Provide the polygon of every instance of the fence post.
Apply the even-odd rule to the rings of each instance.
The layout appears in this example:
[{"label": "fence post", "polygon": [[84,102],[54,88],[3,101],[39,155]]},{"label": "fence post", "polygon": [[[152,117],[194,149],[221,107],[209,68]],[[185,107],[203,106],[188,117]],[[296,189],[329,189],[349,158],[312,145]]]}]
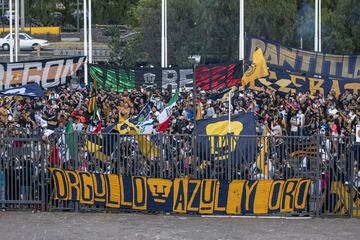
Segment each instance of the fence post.
[{"label": "fence post", "polygon": [[163,147],[164,140],[163,142],[164,138],[164,134],[163,133],[159,133],[160,146],[159,164],[160,166],[160,178],[163,178],[164,158],[163,152],[164,146]]},{"label": "fence post", "polygon": [[[41,136],[39,140],[40,146],[40,156],[41,174],[41,196],[41,210],[43,213],[46,209],[46,205],[47,201],[45,193],[48,189],[45,189],[46,180],[45,179],[45,162],[46,157],[45,150],[46,144],[43,140],[42,142]],[[49,194],[51,193],[46,193]],[[42,135],[41,133],[40,135]]]},{"label": "fence post", "polygon": [[[74,132],[73,136],[75,149],[74,152],[74,170],[78,170],[78,166],[79,152],[79,135],[80,135],[78,131],[74,131]],[[79,212],[79,207],[80,209],[79,202],[76,201],[74,205],[75,211],[75,212]],[[71,154],[70,157],[72,157]]]},{"label": "fence post", "polygon": [[[194,176],[196,172],[196,174],[195,178],[199,178],[200,176],[200,171],[201,170],[197,169],[197,153],[196,149],[197,151],[197,146],[196,141],[197,141],[196,137],[197,135],[194,131],[192,134],[192,146],[193,146],[192,150],[192,154],[193,164],[192,164],[193,166]],[[200,163],[198,167],[200,168]]]},{"label": "fence post", "polygon": [[353,147],[355,143],[356,140],[354,135],[353,135],[350,140],[351,141],[350,144],[351,148],[350,149],[350,162],[348,172],[348,179],[349,197],[348,203],[349,209],[349,217],[352,218],[353,216],[353,202],[354,190],[353,186],[354,180],[353,182],[354,164],[354,159],[355,161],[354,155],[354,151]]},{"label": "fence post", "polygon": [[[321,191],[319,183],[322,180],[320,179],[321,173],[320,175],[321,167],[321,163],[322,159],[321,158],[321,154],[319,154],[316,163],[316,172],[315,187],[314,191],[316,195],[316,216],[320,217],[320,203]],[[316,135],[316,141],[318,146],[321,146],[321,142],[322,140],[320,135]]]},{"label": "fence post", "polygon": [[227,180],[230,182],[232,179],[232,147],[233,141],[232,137],[236,137],[233,134],[229,133],[227,134],[228,146],[228,157],[227,176],[228,174]]}]

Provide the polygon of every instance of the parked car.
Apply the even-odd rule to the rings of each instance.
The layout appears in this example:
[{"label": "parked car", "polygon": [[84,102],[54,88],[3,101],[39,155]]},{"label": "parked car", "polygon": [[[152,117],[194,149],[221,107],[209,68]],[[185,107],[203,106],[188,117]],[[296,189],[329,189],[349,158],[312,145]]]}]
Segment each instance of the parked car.
[{"label": "parked car", "polygon": [[[10,22],[10,10],[7,10],[2,17],[2,22],[8,25]],[[13,11],[11,11],[12,17],[12,22],[15,23],[15,12]]]},{"label": "parked car", "polygon": [[[19,45],[21,50],[36,50],[38,47],[43,48],[48,46],[49,44],[47,40],[39,39],[34,38],[29,35],[25,33],[19,33],[19,37],[20,43]],[[0,38],[0,45],[4,51],[8,51],[10,48],[10,32],[9,34],[4,37],[5,38]],[[13,32],[13,39],[15,38],[15,34]]]}]

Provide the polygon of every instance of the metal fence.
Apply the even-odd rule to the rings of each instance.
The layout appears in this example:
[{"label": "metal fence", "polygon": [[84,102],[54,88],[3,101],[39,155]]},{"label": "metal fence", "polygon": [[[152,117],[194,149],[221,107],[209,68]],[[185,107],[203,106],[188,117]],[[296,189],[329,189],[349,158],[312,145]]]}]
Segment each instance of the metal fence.
[{"label": "metal fence", "polygon": [[356,145],[352,137],[331,137],[318,135],[309,137],[236,136],[232,135],[218,136],[170,135],[132,135],[104,134],[100,135],[81,133],[66,134],[62,133],[54,133],[49,136],[39,132],[7,130],[0,133],[0,208],[30,208],[46,210],[69,210],[73,211],[106,210],[103,206],[94,205],[90,206],[68,201],[55,200],[53,196],[53,185],[48,168],[52,167],[108,174],[117,174],[125,176],[141,176],[172,179],[186,177],[192,179],[247,180],[300,178],[311,179],[311,186],[309,196],[308,213],[312,215],[329,215],[360,216],[360,170],[359,166],[360,146]]},{"label": "metal fence", "polygon": [[32,207],[36,208],[41,205],[45,206],[44,200],[44,177],[45,161],[43,161],[45,155],[43,151],[43,145],[40,140],[41,132],[31,131],[11,129],[7,129],[0,132],[0,208],[27,208]]}]

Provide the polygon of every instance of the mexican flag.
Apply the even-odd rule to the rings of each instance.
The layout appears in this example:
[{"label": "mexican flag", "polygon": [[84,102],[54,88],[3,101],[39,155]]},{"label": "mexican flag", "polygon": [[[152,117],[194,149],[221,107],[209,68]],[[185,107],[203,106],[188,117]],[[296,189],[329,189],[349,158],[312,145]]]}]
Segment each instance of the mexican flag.
[{"label": "mexican flag", "polygon": [[175,93],[172,97],[169,102],[166,106],[165,108],[160,114],[157,119],[158,119],[160,125],[159,128],[159,132],[164,132],[167,130],[172,114],[173,107],[175,106],[178,98],[179,93],[179,89],[178,87]]},{"label": "mexican flag", "polygon": [[71,158],[74,159],[75,159],[76,155],[75,148],[75,132],[73,126],[73,122],[71,121],[70,120],[66,126],[65,131],[65,142],[68,148],[69,153]]}]

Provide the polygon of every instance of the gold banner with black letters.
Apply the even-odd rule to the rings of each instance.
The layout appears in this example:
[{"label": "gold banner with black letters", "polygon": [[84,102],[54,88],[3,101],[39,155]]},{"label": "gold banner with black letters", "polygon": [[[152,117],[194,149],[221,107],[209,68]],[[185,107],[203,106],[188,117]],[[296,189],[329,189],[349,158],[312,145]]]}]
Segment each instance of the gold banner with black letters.
[{"label": "gold banner with black letters", "polygon": [[111,208],[182,213],[217,214],[253,214],[290,213],[294,211],[303,211],[307,208],[309,189],[311,181],[307,179],[267,180],[234,180],[230,182],[212,179],[169,179],[149,178],[138,176],[124,176],[112,174],[102,174],[50,168],[53,182],[53,198],[57,200],[77,201],[83,204],[97,204]]}]

